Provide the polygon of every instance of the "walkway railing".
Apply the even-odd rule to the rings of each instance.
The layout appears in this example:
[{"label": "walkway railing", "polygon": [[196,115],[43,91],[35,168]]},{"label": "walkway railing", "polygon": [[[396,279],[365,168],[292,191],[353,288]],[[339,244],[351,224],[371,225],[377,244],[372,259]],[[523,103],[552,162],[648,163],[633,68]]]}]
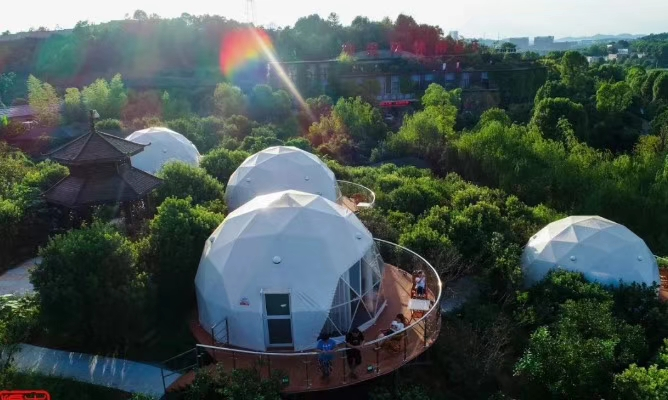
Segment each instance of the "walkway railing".
[{"label": "walkway railing", "polygon": [[352,182],[341,180],[337,180],[337,181],[341,195],[339,196],[339,200],[343,196],[353,200],[358,208],[370,208],[374,205],[376,197],[374,192],[370,189],[362,185]]},{"label": "walkway railing", "polygon": [[[394,370],[417,357],[436,341],[441,327],[440,303],[442,294],[442,283],[436,270],[422,257],[409,249],[381,239],[375,239],[378,248],[389,268],[393,266],[399,270],[392,273],[405,275],[397,287],[406,292],[402,293],[391,292],[398,288],[384,288],[382,291],[387,300],[395,304],[405,301],[410,298],[412,274],[418,270],[424,271],[427,281],[427,297],[429,308],[421,312],[408,316],[409,322],[403,330],[381,337],[369,337],[373,329],[365,331],[366,341],[360,348],[363,362],[358,372],[360,380],[365,380]],[[350,383],[349,368],[346,358],[346,347],[342,344],[332,352],[334,357],[330,379],[323,381],[316,379],[322,372],[319,368],[319,351],[289,352],[265,352],[202,344],[198,344],[196,353],[207,352],[225,369],[248,368],[256,368],[263,377],[278,376],[288,392],[296,392],[331,388],[344,386]],[[393,312],[385,308],[384,313]]]}]

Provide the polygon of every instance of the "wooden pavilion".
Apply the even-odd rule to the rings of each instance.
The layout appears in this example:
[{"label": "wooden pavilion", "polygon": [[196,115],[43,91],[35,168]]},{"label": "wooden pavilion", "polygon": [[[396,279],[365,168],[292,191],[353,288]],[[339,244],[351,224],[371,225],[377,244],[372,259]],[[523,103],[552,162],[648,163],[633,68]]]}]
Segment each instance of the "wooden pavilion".
[{"label": "wooden pavilion", "polygon": [[52,160],[69,167],[70,174],[45,192],[44,196],[48,202],[72,209],[80,209],[90,206],[106,204],[122,204],[129,208],[133,202],[146,198],[148,194],[162,183],[161,179],[138,169],[132,166],[130,157],[142,151],[146,145],[136,143],[95,130],[93,112],[91,111],[90,131],[49,153],[48,157]]}]

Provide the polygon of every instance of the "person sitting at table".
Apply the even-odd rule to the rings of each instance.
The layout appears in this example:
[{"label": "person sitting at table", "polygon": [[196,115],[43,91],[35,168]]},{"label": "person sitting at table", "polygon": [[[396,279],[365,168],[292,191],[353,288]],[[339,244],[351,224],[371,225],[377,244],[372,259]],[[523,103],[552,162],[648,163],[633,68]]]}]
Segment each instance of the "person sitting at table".
[{"label": "person sitting at table", "polygon": [[[382,331],[381,331],[376,339],[380,339],[384,337],[389,336],[397,332],[404,330],[408,322],[403,314],[397,314],[394,320],[390,323],[390,328]],[[396,344],[405,334],[405,332],[398,334],[393,336],[390,340],[386,341],[379,342],[374,350],[380,350],[381,347],[387,347],[391,349],[391,350],[395,350]]]}]

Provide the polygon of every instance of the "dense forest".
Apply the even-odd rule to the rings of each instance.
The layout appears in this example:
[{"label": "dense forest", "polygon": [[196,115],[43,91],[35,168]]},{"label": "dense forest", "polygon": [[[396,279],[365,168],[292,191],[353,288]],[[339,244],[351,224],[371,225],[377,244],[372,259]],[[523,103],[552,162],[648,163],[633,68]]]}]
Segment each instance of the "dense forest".
[{"label": "dense forest", "polygon": [[[293,145],[322,156],[339,179],[360,183],[376,191],[376,207],[358,214],[374,236],[407,246],[430,260],[446,284],[465,275],[476,281],[479,290],[456,312],[444,315],[441,335],[427,355],[431,365],[406,367],[393,376],[352,388],[352,395],[375,399],[664,399],[668,394],[668,306],[657,299],[656,288],[634,285],[613,288],[587,282],[581,274],[556,271],[532,288],[525,288],[519,259],[529,238],[547,224],[568,215],[599,215],[630,227],[659,256],[668,254],[668,72],[614,64],[590,66],[581,53],[553,54],[538,60],[548,73],[524,119],[514,110],[490,109],[474,120],[462,116],[462,89],[448,91],[435,83],[428,87],[417,110],[395,127],[388,125],[379,108],[360,97],[309,97],[301,109],[287,92],[261,84],[245,91],[229,82],[216,82],[215,89],[201,88],[197,105],[174,90],[128,90],[124,81],[126,71],[157,74],[165,63],[197,80],[200,69],[217,69],[217,41],[221,32],[239,24],[216,17],[183,16],[173,20],[141,18],[96,26],[80,23],[71,36],[54,36],[38,48],[0,48],[0,63],[7,71],[0,76],[0,98],[16,100],[20,96],[37,112],[41,134],[29,146],[24,138],[34,134],[25,126],[4,120],[0,127],[0,240],[5,244],[0,270],[38,253],[45,259],[31,276],[38,295],[21,300],[0,298],[0,343],[7,345],[23,342],[45,343],[68,350],[112,354],[140,361],[159,362],[192,346],[185,320],[194,303],[193,283],[204,241],[228,213],[223,198],[226,183],[237,166],[251,154],[273,145]],[[155,208],[136,209],[138,226],[120,227],[109,223],[119,212],[112,207],[96,207],[92,223],[82,225],[45,203],[40,193],[68,174],[67,168],[41,159],[42,151],[63,142],[57,132],[86,129],[88,108],[100,111],[99,129],[122,136],[149,126],[167,126],[192,140],[203,156],[199,168],[177,163],[168,164],[159,174],[165,183],[151,195]],[[442,38],[441,28],[418,24],[409,17],[376,22],[360,17],[343,27],[332,14],[328,19],[312,16],[300,19],[295,26],[270,31],[278,54],[284,59],[336,57],[342,44]],[[233,374],[199,375],[185,398],[279,399],[280,384],[262,380],[252,371],[240,370]],[[27,378],[12,368],[11,360],[1,359],[0,388]],[[153,325],[159,327],[159,339],[147,346],[142,340]],[[69,75],[76,78],[63,90],[51,84]],[[649,43],[663,38],[644,38]]]}]

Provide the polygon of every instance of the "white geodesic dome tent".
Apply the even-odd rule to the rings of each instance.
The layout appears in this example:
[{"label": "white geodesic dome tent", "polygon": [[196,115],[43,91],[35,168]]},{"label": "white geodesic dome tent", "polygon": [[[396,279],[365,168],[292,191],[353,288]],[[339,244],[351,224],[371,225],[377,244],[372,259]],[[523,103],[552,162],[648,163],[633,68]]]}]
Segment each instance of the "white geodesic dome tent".
[{"label": "white geodesic dome tent", "polygon": [[174,161],[178,161],[195,166],[199,166],[200,159],[200,155],[195,145],[182,135],[172,130],[162,127],[153,127],[136,131],[125,139],[142,144],[150,144],[141,152],[131,157],[131,161],[133,166],[151,174],[156,174],[167,162]]},{"label": "white geodesic dome tent", "polygon": [[340,194],[334,173],[329,168],[320,158],[315,155],[291,146],[275,146],[263,150],[248,157],[236,170],[229,179],[225,195],[228,208],[232,211],[259,195],[288,190],[296,190],[320,195],[332,201],[336,202]]},{"label": "white geodesic dome tent", "polygon": [[384,264],[370,233],[351,211],[321,196],[290,190],[256,197],[231,213],[206,241],[195,280],[200,324],[208,331],[226,321],[227,329],[212,332],[221,343],[227,338],[230,345],[260,351],[273,347],[292,347],[297,351],[313,348],[322,332],[332,333],[335,337],[342,336],[354,326],[363,330],[373,324],[385,305],[381,287]]},{"label": "white geodesic dome tent", "polygon": [[551,269],[564,269],[583,273],[588,280],[607,285],[619,285],[620,281],[628,284],[635,282],[649,285],[660,283],[660,279],[657,261],[643,240],[624,226],[597,216],[572,216],[548,224],[530,239],[523,252],[522,261],[526,284],[530,285],[543,279]]}]

